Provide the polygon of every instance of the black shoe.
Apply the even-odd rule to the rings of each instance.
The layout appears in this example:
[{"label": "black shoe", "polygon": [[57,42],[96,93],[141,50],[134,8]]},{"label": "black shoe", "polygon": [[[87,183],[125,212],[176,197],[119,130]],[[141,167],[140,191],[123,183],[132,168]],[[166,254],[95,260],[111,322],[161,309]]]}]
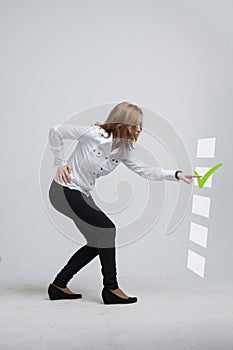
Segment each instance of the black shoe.
[{"label": "black shoe", "polygon": [[137,297],[130,297],[126,299],[120,297],[115,294],[105,287],[104,287],[102,291],[102,297],[104,304],[126,304],[133,303],[137,302]]},{"label": "black shoe", "polygon": [[82,294],[69,294],[61,290],[54,285],[50,284],[48,288],[48,293],[50,300],[67,299],[77,299],[82,298]]}]

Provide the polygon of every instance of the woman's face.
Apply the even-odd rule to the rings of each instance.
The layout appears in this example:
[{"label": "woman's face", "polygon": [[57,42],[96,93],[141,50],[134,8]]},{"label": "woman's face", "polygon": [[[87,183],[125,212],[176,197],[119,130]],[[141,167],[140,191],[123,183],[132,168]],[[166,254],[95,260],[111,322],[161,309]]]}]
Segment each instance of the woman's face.
[{"label": "woman's face", "polygon": [[139,126],[138,124],[135,132],[135,139],[136,141],[141,130],[140,124]]}]

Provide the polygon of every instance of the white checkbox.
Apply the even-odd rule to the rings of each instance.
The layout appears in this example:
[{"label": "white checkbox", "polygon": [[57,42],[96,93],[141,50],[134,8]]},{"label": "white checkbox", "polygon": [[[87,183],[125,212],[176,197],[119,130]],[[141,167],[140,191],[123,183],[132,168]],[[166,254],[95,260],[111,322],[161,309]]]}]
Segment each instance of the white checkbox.
[{"label": "white checkbox", "polygon": [[[210,169],[212,168],[208,167],[210,168],[204,167],[196,167],[195,169],[199,175],[200,175],[204,176],[206,172]],[[210,176],[205,183],[203,187],[206,187],[211,188],[212,186],[212,182],[213,174],[211,175]],[[197,186],[198,186],[198,183],[197,178],[193,178],[195,179],[194,181],[194,185]],[[200,179],[202,179],[201,177]]]},{"label": "white checkbox", "polygon": [[196,153],[197,158],[213,158],[215,155],[215,150],[216,138],[214,137],[215,138],[198,139],[197,150],[197,155]]},{"label": "white checkbox", "polygon": [[198,275],[203,278],[204,277],[205,267],[205,258],[200,255],[196,253],[191,250],[188,250],[188,255],[187,268],[188,268],[192,271]]},{"label": "white checkbox", "polygon": [[195,243],[205,248],[206,248],[207,244],[208,231],[208,227],[207,227],[191,222],[190,229],[190,240]]},{"label": "white checkbox", "polygon": [[206,217],[209,217],[210,207],[210,198],[208,197],[197,195],[193,195],[192,210],[193,213],[199,215]]}]

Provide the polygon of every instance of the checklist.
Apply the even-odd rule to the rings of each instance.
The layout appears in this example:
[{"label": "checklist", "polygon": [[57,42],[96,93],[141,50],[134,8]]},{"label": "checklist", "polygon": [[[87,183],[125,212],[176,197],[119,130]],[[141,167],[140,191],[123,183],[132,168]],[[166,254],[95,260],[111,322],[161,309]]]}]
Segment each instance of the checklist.
[{"label": "checklist", "polygon": [[[208,226],[202,225],[198,222],[198,217],[209,218],[210,214],[211,198],[204,192],[203,195],[197,194],[193,194],[192,203],[192,213],[196,215],[190,225],[190,229],[189,236],[190,241],[202,248],[207,248],[207,244],[209,231]],[[206,167],[202,166],[196,167],[194,173],[203,177],[199,178],[196,178],[194,183],[195,187],[203,191],[207,188],[212,188],[213,182],[213,178],[215,171],[223,164],[221,163],[213,165],[212,167]],[[206,262],[205,257],[189,249],[188,251],[187,264],[187,268],[202,278],[204,278],[205,270],[205,266]],[[197,145],[196,156],[198,158],[215,158],[216,137],[208,138],[198,139]]]}]

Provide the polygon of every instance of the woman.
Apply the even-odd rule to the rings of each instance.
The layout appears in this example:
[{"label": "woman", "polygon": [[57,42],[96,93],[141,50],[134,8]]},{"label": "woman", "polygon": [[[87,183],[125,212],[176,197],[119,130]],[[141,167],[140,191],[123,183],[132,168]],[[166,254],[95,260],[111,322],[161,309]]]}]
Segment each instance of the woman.
[{"label": "woman", "polygon": [[[127,304],[137,302],[137,297],[130,297],[119,288],[117,277],[115,244],[116,228],[113,222],[95,203],[90,192],[93,188],[98,177],[106,175],[112,171],[121,163],[141,176],[153,180],[166,180],[177,181],[182,180],[191,185],[194,175],[186,175],[180,170],[167,170],[157,167],[150,167],[137,159],[134,153],[133,143],[137,141],[138,136],[142,129],[143,112],[139,107],[129,102],[121,102],[113,108],[104,124],[96,123],[90,126],[84,125],[57,125],[49,130],[49,146],[55,157],[54,165],[58,168],[50,186],[49,197],[52,206],[61,213],[72,219],[77,227],[88,242],[78,250],[74,254],[49,286],[48,293],[51,300],[60,299],[78,299],[83,295],[74,293],[66,286],[69,280],[82,268],[98,255],[100,260],[103,279],[102,297],[104,304]],[[63,149],[63,139],[73,139],[79,141],[75,149],[66,161]]]}]

